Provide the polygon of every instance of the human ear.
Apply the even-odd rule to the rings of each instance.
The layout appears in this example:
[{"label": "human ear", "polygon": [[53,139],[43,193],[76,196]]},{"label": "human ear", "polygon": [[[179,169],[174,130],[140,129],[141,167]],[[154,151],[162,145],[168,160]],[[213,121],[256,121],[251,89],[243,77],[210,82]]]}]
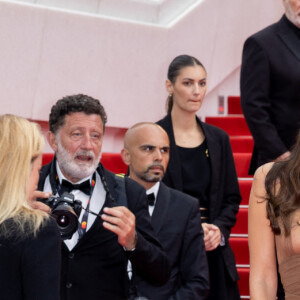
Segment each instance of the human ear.
[{"label": "human ear", "polygon": [[174,91],[173,89],[173,85],[171,81],[167,79],[165,85],[166,85],[166,89],[170,96],[171,95],[172,95]]},{"label": "human ear", "polygon": [[58,145],[56,137],[54,133],[50,131],[48,131],[46,137],[47,140],[50,146],[53,150],[55,153],[58,149]]},{"label": "human ear", "polygon": [[129,151],[125,148],[124,147],[121,151],[121,156],[124,163],[128,166],[130,165],[130,155]]}]

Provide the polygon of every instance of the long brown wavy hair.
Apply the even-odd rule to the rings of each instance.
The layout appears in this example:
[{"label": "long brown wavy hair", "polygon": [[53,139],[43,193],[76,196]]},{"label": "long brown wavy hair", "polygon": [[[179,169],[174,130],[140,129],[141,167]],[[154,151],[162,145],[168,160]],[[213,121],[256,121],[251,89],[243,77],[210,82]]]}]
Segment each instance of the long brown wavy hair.
[{"label": "long brown wavy hair", "polygon": [[267,206],[267,215],[271,223],[271,226],[274,234],[278,235],[282,233],[282,226],[285,236],[289,236],[291,231],[291,217],[293,212],[300,208],[300,131],[299,133],[296,142],[291,152],[290,157],[286,160],[274,163],[267,175],[265,181],[265,185],[268,203]]}]

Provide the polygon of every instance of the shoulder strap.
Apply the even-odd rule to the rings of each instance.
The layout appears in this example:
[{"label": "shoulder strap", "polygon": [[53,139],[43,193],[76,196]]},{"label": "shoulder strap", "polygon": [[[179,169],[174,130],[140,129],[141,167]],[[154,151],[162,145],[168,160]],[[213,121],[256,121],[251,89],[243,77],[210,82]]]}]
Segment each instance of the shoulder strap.
[{"label": "shoulder strap", "polygon": [[117,201],[118,205],[128,207],[126,192],[125,185],[125,176],[122,174],[115,174],[115,178],[117,183],[116,191],[118,195],[117,197]]}]

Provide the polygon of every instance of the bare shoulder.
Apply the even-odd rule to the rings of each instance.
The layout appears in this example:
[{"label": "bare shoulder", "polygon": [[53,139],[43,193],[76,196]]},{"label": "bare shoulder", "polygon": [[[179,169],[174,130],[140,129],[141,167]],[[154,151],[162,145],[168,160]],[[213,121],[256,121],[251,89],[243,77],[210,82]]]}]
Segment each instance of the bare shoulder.
[{"label": "bare shoulder", "polygon": [[258,180],[259,181],[263,180],[264,181],[266,176],[272,167],[274,163],[272,162],[268,163],[267,163],[259,167],[256,171],[254,175],[253,180],[256,181]]},{"label": "bare shoulder", "polygon": [[267,163],[258,168],[255,173],[253,178],[253,182],[250,194],[249,204],[250,206],[255,205],[259,203],[263,203],[265,201],[261,201],[266,198],[265,181],[266,176],[272,167],[274,163]]}]

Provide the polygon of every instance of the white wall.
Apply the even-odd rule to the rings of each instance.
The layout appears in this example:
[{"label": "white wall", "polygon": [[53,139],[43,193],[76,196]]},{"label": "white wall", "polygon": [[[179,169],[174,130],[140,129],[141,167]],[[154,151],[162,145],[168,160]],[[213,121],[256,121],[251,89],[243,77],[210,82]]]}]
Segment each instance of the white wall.
[{"label": "white wall", "polygon": [[119,139],[118,128],[126,128],[139,121],[156,121],[165,114],[164,106],[167,95],[164,85],[168,65],[175,56],[184,53],[193,55],[200,59],[208,71],[208,94],[199,115],[203,118],[207,115],[215,115],[217,111],[217,100],[219,95],[239,94],[239,74],[242,46],[246,37],[269,24],[278,20],[283,12],[282,0],[262,0],[207,0],[197,6],[182,19],[171,27],[152,26],[126,21],[120,21],[83,14],[66,12],[47,8],[8,2],[0,0],[0,114],[13,113],[32,119],[47,120],[51,106],[61,97],[70,94],[85,93],[99,99],[106,109],[108,116],[108,126],[112,129],[108,134],[106,151],[119,151],[120,141],[114,142]]}]

